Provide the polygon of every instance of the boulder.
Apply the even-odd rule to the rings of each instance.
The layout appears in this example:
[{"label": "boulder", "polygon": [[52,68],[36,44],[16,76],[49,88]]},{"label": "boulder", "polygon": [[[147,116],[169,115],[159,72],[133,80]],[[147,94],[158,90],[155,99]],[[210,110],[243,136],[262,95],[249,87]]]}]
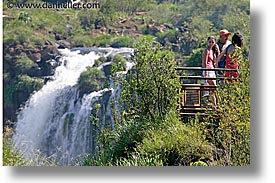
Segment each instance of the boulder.
[{"label": "boulder", "polygon": [[69,42],[65,40],[60,40],[56,41],[56,46],[59,50],[60,49],[70,48],[71,46],[70,42]]},{"label": "boulder", "polygon": [[40,52],[41,56],[41,60],[43,60],[44,61],[54,59],[57,55],[58,57],[58,51],[56,47],[51,45],[47,45],[43,46],[41,51]]}]

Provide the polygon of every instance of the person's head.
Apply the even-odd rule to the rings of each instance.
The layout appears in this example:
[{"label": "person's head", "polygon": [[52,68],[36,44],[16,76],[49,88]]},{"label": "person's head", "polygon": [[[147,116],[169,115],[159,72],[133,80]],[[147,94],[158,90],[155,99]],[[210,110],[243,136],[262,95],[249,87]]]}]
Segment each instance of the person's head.
[{"label": "person's head", "polygon": [[222,44],[225,44],[228,39],[229,35],[231,35],[231,31],[230,33],[227,29],[223,29],[219,31],[220,39],[219,39]]},{"label": "person's head", "polygon": [[238,32],[234,33],[234,35],[232,37],[232,43],[233,45],[237,45],[238,47],[242,47],[243,45],[243,36]]},{"label": "person's head", "polygon": [[207,47],[212,48],[212,50],[213,50],[215,55],[218,56],[218,49],[216,43],[216,38],[213,36],[209,36],[207,39]]},{"label": "person's head", "polygon": [[207,39],[207,47],[211,47],[212,48],[216,43],[216,38],[213,36],[209,36]]}]

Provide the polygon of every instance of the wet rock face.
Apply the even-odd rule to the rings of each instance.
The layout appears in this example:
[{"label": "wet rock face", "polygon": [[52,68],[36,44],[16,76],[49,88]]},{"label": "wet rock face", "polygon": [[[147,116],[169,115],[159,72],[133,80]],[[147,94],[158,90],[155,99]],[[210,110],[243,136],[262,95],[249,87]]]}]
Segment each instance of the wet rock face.
[{"label": "wet rock face", "polygon": [[[31,83],[28,83],[29,89],[25,88],[24,90],[20,89],[15,89],[18,84],[18,79],[17,79],[19,75],[26,75],[34,79],[34,80],[43,79],[45,83],[50,80],[48,76],[54,76],[55,68],[61,64],[60,58],[60,54],[56,46],[50,44],[46,44],[43,46],[38,46],[32,49],[28,48],[23,44],[16,45],[4,45],[4,57],[5,63],[9,63],[4,66],[4,72],[9,74],[10,77],[4,81],[4,88],[6,87],[15,88],[13,92],[10,94],[12,97],[10,105],[4,105],[4,121],[9,120],[16,121],[16,112],[20,106],[26,102],[30,95],[34,91],[30,91]],[[20,60],[24,59],[28,62],[25,62],[29,64],[33,63],[31,67],[25,67],[24,70],[20,70],[13,66],[17,63],[21,63],[23,68],[26,64]],[[34,86],[38,83],[33,83]],[[33,86],[34,89],[38,87]],[[6,89],[5,92],[9,92]],[[24,57],[21,56],[24,55]]]},{"label": "wet rock face", "polygon": [[114,124],[114,121],[111,106],[112,94],[113,90],[106,90],[102,95],[97,98],[97,99],[93,104],[92,110],[90,115],[91,117],[91,121],[94,125],[94,130],[95,130],[97,134],[99,130],[105,128],[112,128]]}]

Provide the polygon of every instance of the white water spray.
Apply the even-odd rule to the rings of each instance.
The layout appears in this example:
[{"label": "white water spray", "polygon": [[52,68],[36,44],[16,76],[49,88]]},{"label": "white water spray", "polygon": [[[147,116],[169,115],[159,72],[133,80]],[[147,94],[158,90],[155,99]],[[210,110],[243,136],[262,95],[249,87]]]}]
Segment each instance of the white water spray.
[{"label": "white water spray", "polygon": [[[110,92],[105,109],[100,113],[104,113],[102,117],[102,123],[106,123],[105,118],[110,119],[110,123],[114,123],[112,117],[110,106],[110,99],[114,96],[115,90],[111,88],[107,88],[100,91],[97,91],[84,95],[81,99],[78,93],[77,82],[80,75],[88,66],[92,66],[95,60],[100,57],[93,51],[86,54],[79,54],[80,50],[74,51],[65,49],[60,51],[62,55],[62,65],[56,68],[53,81],[48,81],[44,87],[32,95],[26,104],[21,110],[17,117],[14,139],[14,145],[24,156],[28,160],[32,160],[38,151],[47,157],[56,156],[58,160],[58,164],[65,165],[72,165],[74,160],[83,155],[93,153],[96,147],[96,131],[90,119],[91,112],[93,109],[93,104],[103,95]],[[115,50],[110,48],[100,50],[101,54],[103,50],[105,55],[113,54],[117,51],[118,53],[122,51],[124,53],[126,49],[122,49]],[[132,49],[128,49],[128,54],[132,53]],[[132,65],[128,63],[128,70]]]}]

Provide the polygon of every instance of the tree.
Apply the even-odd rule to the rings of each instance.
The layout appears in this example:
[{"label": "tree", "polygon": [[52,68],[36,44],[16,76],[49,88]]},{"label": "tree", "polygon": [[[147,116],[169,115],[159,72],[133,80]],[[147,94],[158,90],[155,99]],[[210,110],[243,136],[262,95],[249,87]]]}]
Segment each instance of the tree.
[{"label": "tree", "polygon": [[121,101],[126,113],[133,115],[137,115],[141,118],[149,118],[153,120],[158,116],[164,116],[168,111],[172,110],[176,110],[178,101],[177,98],[178,93],[180,84],[179,85],[179,80],[174,69],[175,67],[175,63],[174,58],[172,52],[163,49],[160,44],[153,46],[151,42],[143,41],[145,43],[138,43],[136,47],[134,55],[132,56],[132,60],[135,64],[135,65],[122,84]]}]

